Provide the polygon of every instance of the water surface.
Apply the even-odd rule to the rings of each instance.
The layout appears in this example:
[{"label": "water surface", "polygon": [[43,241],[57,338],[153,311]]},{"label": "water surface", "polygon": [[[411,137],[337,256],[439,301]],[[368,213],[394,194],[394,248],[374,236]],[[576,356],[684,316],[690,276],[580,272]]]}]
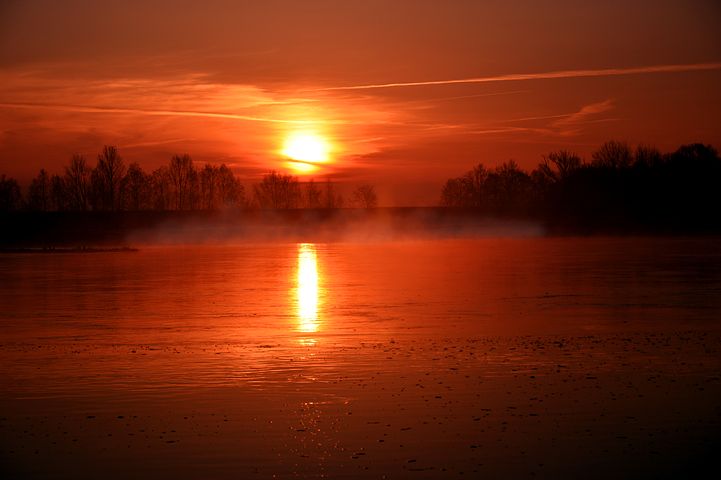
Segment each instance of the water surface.
[{"label": "water surface", "polygon": [[144,247],[138,252],[77,254],[11,254],[0,256],[0,359],[3,370],[0,460],[12,474],[73,478],[116,475],[120,478],[141,473],[179,478],[221,478],[243,476],[408,476],[443,477],[470,474],[625,476],[672,472],[700,459],[719,436],[719,321],[721,309],[721,243],[718,239],[550,238],[486,238],[373,243],[261,244]]}]

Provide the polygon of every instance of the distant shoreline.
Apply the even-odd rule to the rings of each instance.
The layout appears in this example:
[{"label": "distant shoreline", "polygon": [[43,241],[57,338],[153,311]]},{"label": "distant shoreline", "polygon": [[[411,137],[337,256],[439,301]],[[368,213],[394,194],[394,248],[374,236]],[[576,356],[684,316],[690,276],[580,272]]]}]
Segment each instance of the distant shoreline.
[{"label": "distant shoreline", "polygon": [[44,254],[84,253],[115,253],[138,252],[139,248],[129,247],[88,247],[84,246],[72,247],[61,247],[52,246],[48,247],[0,247],[0,254],[19,253]]},{"label": "distant shoreline", "polygon": [[212,211],[30,212],[0,212],[0,251],[42,253],[132,251],[131,245],[161,243],[208,243],[231,241],[307,241],[311,242],[455,237],[472,236],[541,236],[642,235],[646,236],[721,235],[721,223],[710,218],[708,223],[685,223],[674,218],[658,219],[650,223],[635,222],[627,218],[603,218],[599,217],[563,218],[534,215],[499,216],[471,208],[433,207],[387,207],[370,209],[302,209],[280,210],[243,209]]}]

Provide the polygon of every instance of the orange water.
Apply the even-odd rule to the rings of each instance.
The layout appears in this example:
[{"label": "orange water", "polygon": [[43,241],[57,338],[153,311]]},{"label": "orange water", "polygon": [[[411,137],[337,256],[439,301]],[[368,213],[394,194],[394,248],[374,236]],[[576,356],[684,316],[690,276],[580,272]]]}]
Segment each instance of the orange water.
[{"label": "orange water", "polygon": [[[223,478],[239,476],[350,476],[412,473],[434,477],[486,471],[557,475],[576,471],[562,457],[575,454],[584,466],[606,452],[610,470],[593,470],[600,476],[619,474],[628,456],[641,465],[660,465],[652,452],[673,452],[672,439],[681,435],[689,452],[711,441],[720,410],[714,376],[719,367],[718,337],[721,315],[721,243],[717,239],[491,238],[385,243],[285,244],[202,246],[148,246],[135,253],[52,254],[10,254],[0,257],[1,446],[0,459],[10,472],[80,478],[112,473],[122,477],[149,470],[154,477]],[[663,389],[649,388],[648,375],[662,379]],[[649,446],[644,436],[651,430],[662,445]],[[693,430],[688,434],[668,433],[667,428]],[[527,419],[512,427],[518,410]]]}]

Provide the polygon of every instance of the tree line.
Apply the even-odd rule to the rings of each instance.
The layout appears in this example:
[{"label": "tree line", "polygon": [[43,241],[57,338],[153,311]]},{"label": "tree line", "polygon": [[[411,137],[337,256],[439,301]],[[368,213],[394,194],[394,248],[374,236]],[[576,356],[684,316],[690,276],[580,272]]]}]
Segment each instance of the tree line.
[{"label": "tree line", "polygon": [[530,172],[520,169],[514,161],[508,161],[490,170],[481,163],[460,177],[448,179],[442,188],[440,202],[442,206],[467,208],[494,215],[541,217],[551,224],[588,225],[695,227],[700,228],[721,226],[721,160],[717,151],[711,145],[697,144],[683,145],[673,152],[662,153],[654,147],[639,145],[633,148],[626,142],[608,141],[592,153],[590,162],[569,150],[554,151],[544,156],[536,168]]},{"label": "tree line", "polygon": [[[254,184],[250,196],[239,179],[225,163],[219,166],[208,164],[198,168],[188,154],[174,155],[168,163],[147,174],[137,162],[126,165],[115,146],[105,146],[99,155],[95,166],[91,167],[82,155],[73,155],[61,174],[50,174],[43,167],[24,193],[16,179],[0,175],[0,211],[126,211],[209,210],[251,208],[277,209],[316,208],[342,208],[347,202],[334,183],[329,180],[319,185],[313,180],[301,183],[297,177],[272,171]],[[351,195],[349,205],[364,208],[377,207],[377,196],[373,185],[360,185]]]},{"label": "tree line", "polygon": [[[512,159],[491,169],[480,163],[459,177],[448,179],[441,189],[440,203],[443,207],[467,209],[481,214],[541,219],[550,225],[667,227],[671,229],[721,229],[721,160],[717,151],[710,145],[698,144],[683,145],[673,152],[663,153],[653,147],[641,145],[633,147],[624,142],[608,141],[594,151],[588,161],[570,150],[549,152],[531,172],[523,170]],[[0,175],[0,211],[24,210],[33,211],[76,211],[207,210],[250,208],[275,209],[336,209],[348,206],[366,208],[377,207],[377,195],[372,185],[360,185],[347,199],[333,182],[300,182],[297,177],[274,171],[269,172],[247,190],[228,166],[207,164],[197,168],[189,155],[174,155],[166,164],[147,174],[137,162],[126,165],[114,146],[104,146],[93,168],[82,155],[74,155],[60,174],[50,174],[43,168],[23,192],[15,179]]]}]

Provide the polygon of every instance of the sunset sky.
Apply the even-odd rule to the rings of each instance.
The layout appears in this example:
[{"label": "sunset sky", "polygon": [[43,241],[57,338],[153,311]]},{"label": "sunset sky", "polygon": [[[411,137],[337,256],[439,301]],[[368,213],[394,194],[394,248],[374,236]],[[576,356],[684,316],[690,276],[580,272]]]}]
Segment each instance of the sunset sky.
[{"label": "sunset sky", "polygon": [[[532,169],[546,152],[566,147],[588,157],[595,146],[610,138],[655,145],[665,151],[696,140],[721,147],[721,5],[715,1],[443,1],[168,1],[1,1],[0,6],[0,171],[26,182],[42,167],[59,172],[74,153],[82,153],[93,163],[103,144],[116,144],[126,162],[138,161],[147,171],[158,167],[176,153],[189,153],[197,163],[226,163],[249,184],[271,169],[352,184],[368,182],[378,185],[382,205],[434,204],[444,179],[461,174],[480,161],[490,167],[512,158],[525,168]],[[304,133],[327,142],[327,158],[302,173],[283,154],[287,138]]]}]

